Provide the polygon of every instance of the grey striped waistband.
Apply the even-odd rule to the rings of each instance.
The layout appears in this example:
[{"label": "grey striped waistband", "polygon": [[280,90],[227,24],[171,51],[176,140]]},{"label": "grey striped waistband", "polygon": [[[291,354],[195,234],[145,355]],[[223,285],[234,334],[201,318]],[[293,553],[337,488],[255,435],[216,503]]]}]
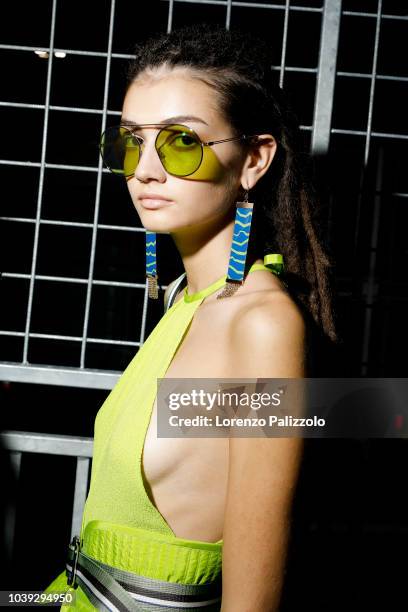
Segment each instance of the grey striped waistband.
[{"label": "grey striped waistband", "polygon": [[221,574],[214,582],[200,585],[173,583],[142,576],[107,565],[80,551],[79,538],[74,538],[69,548],[66,571],[69,584],[75,587],[79,585],[93,605],[98,609],[107,610],[114,612],[132,610],[139,612],[168,612],[172,611],[207,612],[216,612],[220,611],[222,586],[221,579]]}]

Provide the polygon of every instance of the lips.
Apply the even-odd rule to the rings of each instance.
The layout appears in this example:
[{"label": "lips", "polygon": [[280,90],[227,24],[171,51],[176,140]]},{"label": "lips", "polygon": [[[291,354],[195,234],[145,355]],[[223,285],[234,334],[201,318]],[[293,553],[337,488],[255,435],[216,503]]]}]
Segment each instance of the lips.
[{"label": "lips", "polygon": [[144,208],[149,209],[157,209],[162,208],[169,205],[173,203],[172,200],[166,198],[158,194],[152,194],[144,194],[139,196],[139,200]]}]

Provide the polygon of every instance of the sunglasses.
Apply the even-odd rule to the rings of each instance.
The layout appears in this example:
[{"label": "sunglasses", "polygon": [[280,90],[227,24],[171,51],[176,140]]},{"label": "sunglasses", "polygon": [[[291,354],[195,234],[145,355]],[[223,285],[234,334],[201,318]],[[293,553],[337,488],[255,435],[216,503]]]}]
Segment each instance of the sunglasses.
[{"label": "sunglasses", "polygon": [[143,138],[133,132],[133,130],[148,127],[161,127],[155,139],[155,148],[163,167],[169,174],[179,177],[187,177],[196,172],[202,164],[204,155],[204,147],[210,147],[216,144],[233,141],[256,139],[256,136],[249,136],[245,135],[207,142],[202,142],[197,134],[189,127],[179,124],[170,125],[154,124],[145,124],[133,128],[125,126],[110,127],[102,134],[100,144],[100,152],[105,166],[113,173],[127,178],[134,175],[142,154],[144,142]]}]

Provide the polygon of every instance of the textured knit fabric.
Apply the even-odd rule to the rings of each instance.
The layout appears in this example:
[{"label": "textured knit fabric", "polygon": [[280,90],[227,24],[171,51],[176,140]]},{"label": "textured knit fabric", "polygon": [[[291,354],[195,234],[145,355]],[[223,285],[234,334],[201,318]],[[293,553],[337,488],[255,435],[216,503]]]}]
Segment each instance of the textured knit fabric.
[{"label": "textured knit fabric", "polygon": [[[222,539],[215,543],[184,539],[176,536],[159,511],[150,500],[144,486],[141,465],[144,442],[157,392],[157,378],[163,378],[176,352],[188,329],[197,309],[205,298],[223,285],[226,277],[190,297],[185,287],[181,298],[166,312],[128,366],[98,412],[95,422],[93,459],[90,488],[83,515],[81,538],[85,552],[96,559],[119,568],[157,579],[188,584],[202,584],[213,581],[221,571]],[[70,606],[70,610],[90,610],[94,609],[79,587],[76,607]],[[68,589],[63,571],[46,590],[49,591],[64,591]],[[270,270],[262,264],[254,264],[249,271]]]}]

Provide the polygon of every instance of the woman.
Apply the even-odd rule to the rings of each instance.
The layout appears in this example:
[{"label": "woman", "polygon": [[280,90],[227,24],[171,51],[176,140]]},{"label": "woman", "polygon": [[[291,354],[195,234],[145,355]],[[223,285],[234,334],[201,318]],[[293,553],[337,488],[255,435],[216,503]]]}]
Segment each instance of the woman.
[{"label": "woman", "polygon": [[[245,35],[197,26],[164,35],[139,46],[131,70],[119,127],[108,128],[103,136],[101,149],[106,165],[117,175],[125,177],[134,206],[146,231],[146,268],[150,298],[157,299],[156,233],[171,233],[182,258],[187,286],[181,291],[183,277],[169,287],[172,304],[128,367],[97,415],[91,484],[83,518],[80,543],[72,547],[68,569],[68,583],[76,584],[76,609],[108,608],[114,609],[159,610],[180,609],[265,612],[278,610],[289,533],[290,511],[300,463],[302,442],[299,438],[222,438],[178,439],[158,438],[155,432],[157,378],[301,378],[307,375],[307,346],[308,318],[329,337],[335,338],[327,270],[329,264],[314,227],[315,202],[296,149],[294,121],[283,101],[281,91],[273,87],[266,49]],[[67,578],[63,572],[46,591],[66,591]],[[280,278],[283,254],[285,282]]]}]

